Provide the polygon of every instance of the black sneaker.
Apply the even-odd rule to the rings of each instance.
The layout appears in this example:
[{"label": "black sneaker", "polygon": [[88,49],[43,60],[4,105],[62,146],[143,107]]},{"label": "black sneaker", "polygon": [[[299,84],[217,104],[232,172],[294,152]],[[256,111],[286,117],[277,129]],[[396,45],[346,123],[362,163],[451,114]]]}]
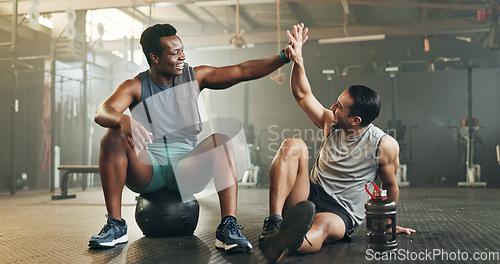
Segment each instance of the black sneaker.
[{"label": "black sneaker", "polygon": [[278,231],[268,237],[262,241],[261,248],[263,254],[267,261],[271,263],[275,263],[298,249],[296,245],[300,246],[306,234],[310,228],[313,222],[315,214],[315,208],[314,204],[308,201],[303,201],[298,203],[289,209],[284,216],[283,221]]},{"label": "black sneaker", "polygon": [[268,237],[272,234],[276,232],[279,228],[280,227],[283,220],[282,216],[278,215],[271,215],[264,220],[263,229],[261,234],[259,237],[259,249],[261,246],[261,244],[264,239]]},{"label": "black sneaker", "polygon": [[216,248],[221,248],[228,252],[242,252],[251,251],[252,247],[251,243],[241,234],[242,226],[238,225],[235,218],[231,216],[224,218],[222,222],[218,227],[216,231],[216,239],[215,244]]},{"label": "black sneaker", "polygon": [[106,214],[107,219],[107,223],[101,230],[99,234],[93,236],[89,241],[88,246],[94,248],[113,247],[117,244],[126,243],[128,242],[127,229],[127,225],[124,219],[120,221],[114,218],[110,218]]}]

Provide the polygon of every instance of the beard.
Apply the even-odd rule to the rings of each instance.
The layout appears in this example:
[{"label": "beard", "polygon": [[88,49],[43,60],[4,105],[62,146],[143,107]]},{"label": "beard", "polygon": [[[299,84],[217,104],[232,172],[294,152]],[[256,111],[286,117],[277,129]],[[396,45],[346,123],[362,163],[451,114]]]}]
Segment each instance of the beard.
[{"label": "beard", "polygon": [[336,119],[336,122],[332,123],[331,128],[334,129],[348,130],[351,129],[351,128],[347,122],[346,120],[340,119]]}]

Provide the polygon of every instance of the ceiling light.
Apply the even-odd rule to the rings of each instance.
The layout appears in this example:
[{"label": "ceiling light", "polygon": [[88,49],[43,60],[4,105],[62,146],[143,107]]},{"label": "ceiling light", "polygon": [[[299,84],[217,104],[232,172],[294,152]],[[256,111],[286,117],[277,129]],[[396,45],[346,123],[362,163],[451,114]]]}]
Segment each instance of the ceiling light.
[{"label": "ceiling light", "polygon": [[38,23],[48,28],[53,28],[53,21],[50,19],[46,18],[42,16],[40,16],[38,20]]},{"label": "ceiling light", "polygon": [[399,67],[395,66],[393,67],[386,67],[385,70],[387,72],[395,72],[399,71]]},{"label": "ceiling light", "polygon": [[371,35],[361,36],[349,37],[335,38],[323,39],[319,39],[318,42],[320,44],[327,44],[338,43],[355,42],[368,41],[377,40],[381,40],[385,39],[385,35],[384,34],[381,34],[377,35]]},{"label": "ceiling light", "polygon": [[[194,50],[197,51],[204,51],[223,50],[233,50],[235,46],[231,45],[223,45],[221,46],[213,46],[199,47],[195,47]],[[254,42],[249,44],[246,44],[246,45],[242,47],[242,49],[249,48],[254,48],[255,46]]]}]

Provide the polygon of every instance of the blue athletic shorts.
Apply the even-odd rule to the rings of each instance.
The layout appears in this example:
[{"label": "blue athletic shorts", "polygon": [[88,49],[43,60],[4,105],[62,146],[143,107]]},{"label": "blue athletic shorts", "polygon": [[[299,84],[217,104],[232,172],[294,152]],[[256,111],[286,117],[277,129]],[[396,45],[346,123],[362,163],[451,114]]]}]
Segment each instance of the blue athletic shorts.
[{"label": "blue athletic shorts", "polygon": [[136,188],[127,185],[128,188],[133,191],[139,193],[150,193],[165,188],[167,188],[173,191],[179,192],[179,190],[175,176],[174,171],[180,171],[185,161],[193,149],[193,147],[187,144],[178,142],[172,143],[153,142],[150,146],[149,144],[147,152],[153,166],[153,175],[150,184],[144,188]]}]

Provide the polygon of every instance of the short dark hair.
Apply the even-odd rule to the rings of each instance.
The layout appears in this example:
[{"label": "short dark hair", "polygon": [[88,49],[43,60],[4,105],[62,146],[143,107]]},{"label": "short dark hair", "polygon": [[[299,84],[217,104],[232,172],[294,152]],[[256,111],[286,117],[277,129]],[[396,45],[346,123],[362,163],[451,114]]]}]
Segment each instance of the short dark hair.
[{"label": "short dark hair", "polygon": [[381,101],[379,95],[373,90],[363,85],[353,85],[349,87],[348,92],[355,102],[349,107],[350,112],[349,116],[359,116],[362,120],[360,124],[362,126],[367,126],[379,116],[381,105]]},{"label": "short dark hair", "polygon": [[162,48],[160,40],[161,37],[167,37],[176,35],[177,31],[172,25],[168,24],[156,24],[153,26],[151,26],[145,29],[141,35],[140,43],[149,65],[151,65],[151,60],[149,56],[150,53],[156,54],[161,57],[162,53]]}]

